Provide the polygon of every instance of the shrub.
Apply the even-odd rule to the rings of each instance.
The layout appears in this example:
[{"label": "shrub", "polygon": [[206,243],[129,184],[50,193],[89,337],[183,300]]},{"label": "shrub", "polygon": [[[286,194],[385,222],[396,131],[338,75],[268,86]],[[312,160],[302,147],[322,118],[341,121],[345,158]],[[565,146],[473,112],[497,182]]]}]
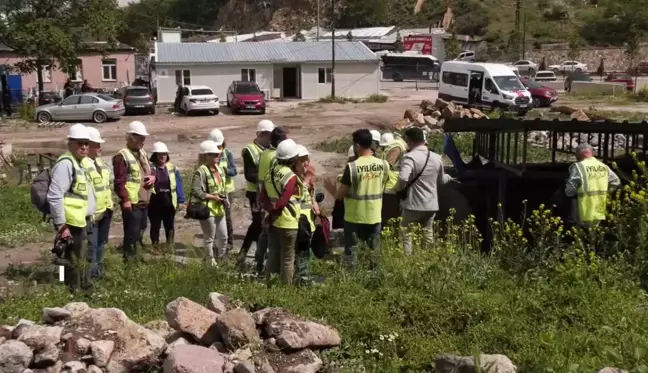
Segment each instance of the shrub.
[{"label": "shrub", "polygon": [[371,95],[364,100],[364,102],[371,103],[383,103],[388,102],[389,98],[388,96],[381,94],[375,94]]},{"label": "shrub", "polygon": [[34,121],[35,117],[35,105],[30,103],[23,103],[19,108],[18,110],[19,118],[26,121]]}]

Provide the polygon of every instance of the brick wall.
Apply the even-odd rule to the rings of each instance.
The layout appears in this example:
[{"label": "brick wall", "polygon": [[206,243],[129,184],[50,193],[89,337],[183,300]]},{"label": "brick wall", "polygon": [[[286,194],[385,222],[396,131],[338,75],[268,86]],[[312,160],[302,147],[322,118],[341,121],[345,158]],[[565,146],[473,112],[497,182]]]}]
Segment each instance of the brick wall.
[{"label": "brick wall", "polygon": [[[575,59],[581,62],[587,64],[589,72],[595,72],[599,66],[601,58],[604,59],[605,72],[613,72],[627,71],[629,66],[629,62],[624,48],[600,48],[584,47],[580,49],[579,56]],[[529,46],[526,52],[525,59],[531,60],[539,65],[544,57],[547,65],[559,64],[564,61],[569,59],[569,48],[567,44],[543,44],[540,49],[533,49]],[[648,43],[644,43],[641,47],[636,62],[648,59]]]}]

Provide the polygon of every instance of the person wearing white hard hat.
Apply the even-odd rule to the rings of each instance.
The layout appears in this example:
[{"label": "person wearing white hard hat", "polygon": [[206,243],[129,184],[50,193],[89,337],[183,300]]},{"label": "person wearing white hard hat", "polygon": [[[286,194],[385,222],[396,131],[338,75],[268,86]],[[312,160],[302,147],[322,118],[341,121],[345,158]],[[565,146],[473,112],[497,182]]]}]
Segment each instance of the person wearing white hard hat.
[{"label": "person wearing white hard hat", "polygon": [[138,121],[129,122],[126,138],[126,147],[120,150],[113,158],[113,171],[115,176],[114,189],[118,197],[122,212],[124,230],[123,245],[123,255],[125,260],[129,261],[137,259],[148,221],[147,209],[156,179],[146,152],[143,148],[146,139],[149,135],[144,124]]},{"label": "person wearing white hard hat", "polygon": [[256,242],[259,248],[259,239],[263,231],[262,224],[264,217],[263,210],[259,207],[258,202],[259,195],[257,191],[259,164],[262,152],[270,146],[271,133],[275,128],[274,122],[263,118],[258,124],[256,130],[256,139],[242,150],[242,154],[244,169],[244,176],[247,182],[246,191],[246,196],[250,204],[252,216],[252,221],[246,233],[242,246],[240,255],[246,255],[253,242]]},{"label": "person wearing white hard hat", "polygon": [[[332,229],[344,229],[344,216],[345,212],[343,199],[336,199],[334,203],[332,214]],[[352,144],[347,151],[347,163],[351,163],[357,159],[354,147]],[[337,181],[338,183],[342,180],[343,174],[339,174],[337,177]]]},{"label": "person wearing white hard hat", "polygon": [[64,281],[71,291],[88,288],[87,271],[79,267],[87,263],[87,253],[86,249],[88,224],[90,217],[96,212],[96,199],[94,189],[89,180],[87,172],[82,165],[84,158],[89,154],[90,134],[87,127],[81,124],[74,124],[69,129],[67,139],[67,151],[58,158],[51,172],[51,180],[47,194],[47,199],[52,220],[57,233],[57,239],[72,241],[66,247],[63,257],[66,261],[64,273]]},{"label": "person wearing white hard hat", "polygon": [[382,159],[386,160],[390,165],[389,178],[385,187],[385,191],[383,196],[382,215],[382,226],[385,227],[392,223],[401,216],[401,202],[396,193],[396,188],[398,180],[398,176],[402,165],[404,157],[408,150],[408,146],[401,136],[397,135],[391,139],[389,143],[384,149],[382,153]]},{"label": "person wearing white hard hat", "polygon": [[95,127],[87,127],[90,135],[90,140],[88,156],[82,160],[82,165],[92,182],[94,188],[96,199],[96,210],[90,222],[90,237],[89,241],[91,246],[90,251],[90,267],[89,274],[90,278],[95,278],[100,277],[103,273],[104,267],[105,247],[108,241],[114,206],[112,186],[113,182],[113,175],[111,170],[101,157],[101,145],[105,142],[100,133]]},{"label": "person wearing white hard hat", "polygon": [[[217,143],[220,147],[222,151],[220,159],[220,166],[225,172],[225,192],[227,199],[231,202],[230,196],[235,190],[235,186],[234,177],[238,174],[232,151],[226,147],[226,143],[225,138],[221,130],[215,129],[210,132],[208,139]],[[228,236],[227,241],[228,250],[233,250],[233,224],[231,218],[231,211],[230,204],[226,204],[226,219]]]},{"label": "person wearing white hard hat", "polygon": [[266,221],[268,228],[269,251],[266,266],[266,280],[269,284],[272,273],[279,273],[283,284],[293,284],[294,266],[300,216],[300,198],[299,181],[295,172],[299,151],[297,144],[291,139],[287,139],[278,144],[275,155],[276,159],[266,177],[260,199],[262,205],[269,215]]},{"label": "person wearing white hard hat", "polygon": [[296,258],[297,281],[301,284],[307,284],[310,280],[310,265],[311,243],[316,227],[315,223],[316,217],[320,216],[320,212],[318,204],[315,198],[315,190],[314,186],[315,174],[315,170],[310,161],[309,152],[305,146],[298,144],[298,157],[295,170],[299,180],[300,208],[300,228],[297,235]]},{"label": "person wearing white hard hat", "polygon": [[[209,140],[200,143],[199,166],[193,176],[189,205],[187,209],[188,217],[199,220],[204,239],[205,261],[212,266],[216,265],[216,257],[223,257],[226,253],[227,230],[225,206],[229,203],[225,196],[225,180],[224,172],[219,165],[220,158],[222,151],[216,142]],[[213,252],[216,245],[216,253]]]},{"label": "person wearing white hard hat", "polygon": [[381,134],[381,138],[379,143],[380,147],[385,148],[389,146],[394,140],[394,136],[392,133],[388,132]]},{"label": "person wearing white hard hat", "polygon": [[169,150],[166,144],[161,142],[155,142],[153,147],[149,161],[151,162],[156,181],[154,185],[154,192],[151,196],[147,212],[150,223],[150,236],[151,242],[155,249],[159,249],[160,234],[160,230],[163,224],[165,233],[167,252],[173,253],[174,249],[175,217],[177,211],[184,203],[184,190],[180,170],[170,162]]},{"label": "person wearing white hard hat", "polygon": [[381,134],[379,131],[375,130],[370,130],[370,131],[372,138],[372,149],[374,156],[379,157],[381,157],[380,147],[379,145],[381,138]]}]

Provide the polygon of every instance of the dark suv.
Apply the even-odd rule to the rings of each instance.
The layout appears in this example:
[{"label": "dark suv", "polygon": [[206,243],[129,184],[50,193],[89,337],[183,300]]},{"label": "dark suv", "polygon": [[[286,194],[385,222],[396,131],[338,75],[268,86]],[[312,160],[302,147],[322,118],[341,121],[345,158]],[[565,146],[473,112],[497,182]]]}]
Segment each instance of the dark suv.
[{"label": "dark suv", "polygon": [[155,114],[155,104],[154,99],[150,91],[147,87],[139,86],[130,86],[126,87],[123,87],[117,90],[115,97],[122,99],[126,110],[126,114],[142,113]]},{"label": "dark suv", "polygon": [[234,81],[227,90],[227,106],[231,109],[232,113],[252,112],[261,114],[265,114],[266,106],[265,96],[256,83],[254,82]]}]

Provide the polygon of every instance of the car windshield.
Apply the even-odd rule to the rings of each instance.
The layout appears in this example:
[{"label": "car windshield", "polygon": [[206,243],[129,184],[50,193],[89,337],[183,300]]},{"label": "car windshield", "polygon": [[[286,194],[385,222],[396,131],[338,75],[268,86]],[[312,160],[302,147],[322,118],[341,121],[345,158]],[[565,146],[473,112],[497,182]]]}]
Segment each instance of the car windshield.
[{"label": "car windshield", "polygon": [[191,95],[213,95],[213,93],[211,89],[207,88],[204,88],[200,89],[192,89],[191,91]]},{"label": "car windshield", "polygon": [[501,90],[508,91],[518,90],[522,90],[525,88],[521,84],[517,76],[513,75],[511,76],[497,76],[493,78],[496,84]]},{"label": "car windshield", "polygon": [[149,93],[148,89],[144,88],[139,88],[135,89],[129,89],[127,92],[127,96],[140,97],[148,96],[150,94]]},{"label": "car windshield", "polygon": [[544,72],[540,73],[538,73],[537,72],[536,77],[553,77],[554,75],[553,73],[549,72]]},{"label": "car windshield", "polygon": [[235,91],[235,93],[244,94],[248,94],[261,93],[259,87],[256,85],[248,84],[245,84],[241,85],[237,85]]},{"label": "car windshield", "polygon": [[542,86],[533,80],[532,80],[528,79],[530,80],[526,80],[522,83],[528,88],[533,89],[543,88],[543,86]]},{"label": "car windshield", "polygon": [[97,94],[96,96],[100,98],[105,101],[111,101],[115,100],[115,98],[105,94]]}]

